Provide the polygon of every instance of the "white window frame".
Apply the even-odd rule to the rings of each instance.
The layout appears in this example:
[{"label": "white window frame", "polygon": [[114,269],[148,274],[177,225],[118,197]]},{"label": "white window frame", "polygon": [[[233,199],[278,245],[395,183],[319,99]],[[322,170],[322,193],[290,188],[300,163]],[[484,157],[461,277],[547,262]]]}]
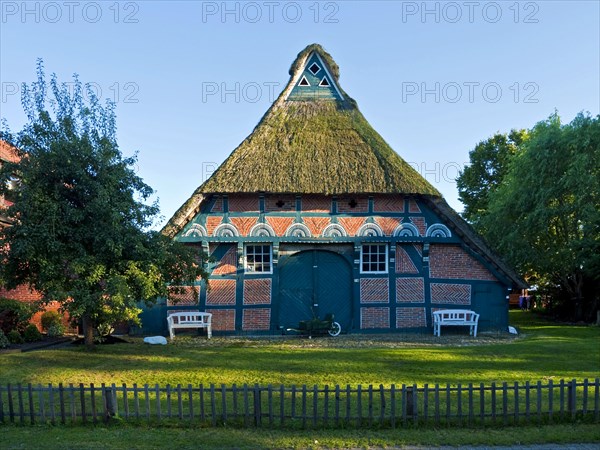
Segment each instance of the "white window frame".
[{"label": "white window frame", "polygon": [[[272,244],[268,243],[249,243],[244,246],[244,267],[245,273],[254,274],[273,274],[273,248]],[[268,253],[269,257],[269,271],[260,271],[254,270],[254,266],[250,266],[248,262],[248,246],[257,247],[268,247],[269,249]],[[268,254],[263,250],[263,251],[259,254],[263,256]],[[254,254],[257,255],[256,251]],[[264,261],[262,264],[264,265]]]},{"label": "white window frame", "polygon": [[[388,244],[384,243],[362,243],[360,251],[360,274],[387,274],[389,266],[388,261]],[[363,270],[363,263],[364,247],[367,246],[384,246],[384,254],[385,270],[381,271]],[[370,265],[374,263],[369,262]],[[376,254],[380,254],[379,252]]]}]

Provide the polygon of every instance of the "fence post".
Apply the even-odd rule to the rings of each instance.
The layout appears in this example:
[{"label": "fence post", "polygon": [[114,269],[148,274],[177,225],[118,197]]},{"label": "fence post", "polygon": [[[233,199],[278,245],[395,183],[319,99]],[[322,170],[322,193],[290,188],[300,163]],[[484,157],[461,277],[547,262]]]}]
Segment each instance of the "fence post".
[{"label": "fence post", "polygon": [[115,410],[116,412],[114,401],[113,388],[104,386],[103,398],[105,403],[104,406],[105,416],[104,418],[107,423],[111,418],[115,416]]},{"label": "fence post", "polygon": [[260,426],[261,424],[261,393],[260,388],[258,384],[255,384],[254,391],[254,422],[255,426]]},{"label": "fence post", "polygon": [[571,414],[571,419],[575,419],[577,410],[576,405],[576,390],[577,384],[575,378],[568,384],[567,397],[567,406],[568,410]]}]

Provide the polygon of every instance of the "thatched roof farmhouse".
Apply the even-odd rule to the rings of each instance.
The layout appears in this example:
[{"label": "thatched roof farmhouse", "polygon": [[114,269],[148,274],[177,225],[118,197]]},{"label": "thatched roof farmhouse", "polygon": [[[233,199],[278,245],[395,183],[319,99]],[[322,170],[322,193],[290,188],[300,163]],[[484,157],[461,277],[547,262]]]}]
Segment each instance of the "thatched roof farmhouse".
[{"label": "thatched roof farmhouse", "polygon": [[213,330],[224,333],[280,333],[304,320],[333,313],[345,332],[394,332],[432,328],[432,313],[439,309],[469,309],[480,313],[480,329],[507,329],[508,291],[524,285],[519,276],[498,258],[425,179],[403,160],[369,124],[352,98],[341,88],[339,67],[320,45],[313,44],[301,51],[290,68],[290,81],[251,133],[177,211],[162,232],[185,243],[198,246],[211,255],[209,288],[201,281],[199,298],[190,290],[176,302],[145,313],[147,331],[164,331],[165,309],[196,308],[213,313]]}]

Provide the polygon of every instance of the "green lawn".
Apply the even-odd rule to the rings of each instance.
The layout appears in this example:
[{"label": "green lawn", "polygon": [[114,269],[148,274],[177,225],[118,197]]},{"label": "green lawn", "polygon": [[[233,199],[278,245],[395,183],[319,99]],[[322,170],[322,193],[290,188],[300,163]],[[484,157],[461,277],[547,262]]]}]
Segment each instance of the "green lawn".
[{"label": "green lawn", "polygon": [[0,383],[106,383],[211,384],[305,384],[309,385],[406,384],[518,382],[552,379],[594,378],[600,376],[600,328],[591,326],[573,326],[553,324],[520,311],[511,312],[511,322],[522,332],[516,340],[503,337],[486,337],[474,344],[472,338],[456,334],[444,339],[445,345],[440,345],[429,336],[411,336],[411,342],[394,342],[385,337],[361,336],[337,340],[331,338],[282,340],[214,339],[210,342],[203,338],[180,338],[177,345],[157,346],[144,345],[139,339],[135,343],[100,347],[90,353],[81,348],[69,348],[0,355]]},{"label": "green lawn", "polygon": [[[456,333],[439,339],[428,335],[382,336],[352,336],[335,339],[213,339],[184,337],[167,346],[149,346],[136,339],[134,343],[100,347],[90,353],[79,347],[0,355],[0,383],[72,383],[183,384],[263,384],[352,385],[461,383],[522,382],[528,381],[595,378],[600,376],[600,328],[591,326],[557,325],[520,310],[511,313],[511,323],[521,331],[518,339],[502,335],[483,335],[475,339]],[[127,448],[198,448],[201,442],[203,448],[314,448],[419,445],[501,445],[564,442],[600,442],[600,426],[584,423],[510,427],[486,427],[459,429],[450,427],[388,430],[279,430],[273,429],[193,428],[187,422],[173,427],[166,425],[155,428],[142,425],[120,423],[110,426],[17,426],[6,424],[0,428],[4,448],[122,448],[125,442]]]},{"label": "green lawn", "polygon": [[300,431],[259,429],[190,428],[153,428],[122,425],[114,427],[65,427],[29,426],[25,427],[7,426],[0,428],[2,450],[23,449],[97,449],[102,450],[121,449],[268,449],[309,448],[313,449],[348,448],[371,448],[410,445],[436,446],[443,445],[483,445],[487,446],[498,445],[562,443],[582,442],[587,443],[600,442],[600,428],[596,425],[555,425],[550,426],[473,429],[455,429],[443,428],[431,430],[413,429],[383,430],[322,430]]}]

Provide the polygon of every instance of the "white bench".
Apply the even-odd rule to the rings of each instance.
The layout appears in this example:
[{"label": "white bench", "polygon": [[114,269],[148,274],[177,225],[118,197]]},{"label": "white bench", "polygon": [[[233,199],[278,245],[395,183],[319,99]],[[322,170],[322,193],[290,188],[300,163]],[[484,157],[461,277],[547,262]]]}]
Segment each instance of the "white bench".
[{"label": "white bench", "polygon": [[207,336],[209,340],[212,336],[212,328],[211,324],[212,314],[210,313],[195,311],[167,311],[167,319],[170,338],[173,339],[175,335],[174,330],[177,329],[207,328]]},{"label": "white bench", "polygon": [[478,324],[479,315],[473,311],[469,310],[439,310],[434,312],[433,311],[434,336],[441,336],[441,326],[469,326],[470,330],[470,335],[476,337]]}]

